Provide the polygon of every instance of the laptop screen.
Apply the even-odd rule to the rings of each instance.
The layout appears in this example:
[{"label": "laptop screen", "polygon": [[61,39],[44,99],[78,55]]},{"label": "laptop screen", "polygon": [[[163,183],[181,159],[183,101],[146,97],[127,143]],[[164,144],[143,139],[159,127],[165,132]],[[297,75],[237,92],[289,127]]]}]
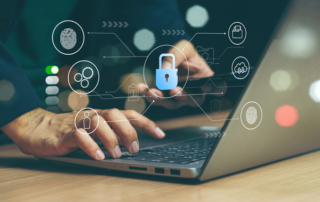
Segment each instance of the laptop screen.
[{"label": "laptop screen", "polygon": [[[319,148],[320,146],[319,124],[320,106],[320,35],[319,13],[320,2],[315,0],[301,1],[297,0],[292,2],[272,41],[239,103],[225,129],[224,134],[216,148],[211,159],[208,163],[208,167],[215,172],[211,177],[229,173],[270,162]],[[208,177],[210,172],[206,169],[203,177]]]}]

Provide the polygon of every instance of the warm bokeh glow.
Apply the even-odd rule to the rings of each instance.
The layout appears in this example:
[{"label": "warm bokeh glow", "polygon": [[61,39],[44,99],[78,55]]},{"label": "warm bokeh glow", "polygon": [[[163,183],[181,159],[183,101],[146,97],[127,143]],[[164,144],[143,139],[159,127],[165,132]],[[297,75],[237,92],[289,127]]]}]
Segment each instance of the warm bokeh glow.
[{"label": "warm bokeh glow", "polygon": [[[89,98],[88,98],[88,95],[86,95],[84,91],[81,90],[76,90],[78,93],[72,92],[69,94],[69,97],[68,97],[68,104],[70,108],[71,108],[72,110],[80,110],[85,107],[89,104]],[[80,95],[78,93],[84,93]]]},{"label": "warm bokeh glow", "polygon": [[[68,74],[69,70],[71,67],[70,65],[66,65],[62,67],[61,67],[58,74],[59,79],[59,83],[63,86],[65,87],[69,86],[68,81]],[[74,76],[77,72],[78,71],[74,68],[73,68],[70,73],[70,85],[73,85],[75,81],[74,80]]]},{"label": "warm bokeh glow", "polygon": [[119,85],[123,85],[121,86],[121,90],[125,93],[128,93],[129,91],[129,86],[133,84],[138,85],[140,83],[144,83],[142,76],[137,74],[127,74],[121,77]]},{"label": "warm bokeh glow", "polygon": [[290,127],[294,125],[295,125],[299,118],[299,114],[296,108],[290,105],[283,105],[276,110],[275,119],[278,124],[283,127]]}]

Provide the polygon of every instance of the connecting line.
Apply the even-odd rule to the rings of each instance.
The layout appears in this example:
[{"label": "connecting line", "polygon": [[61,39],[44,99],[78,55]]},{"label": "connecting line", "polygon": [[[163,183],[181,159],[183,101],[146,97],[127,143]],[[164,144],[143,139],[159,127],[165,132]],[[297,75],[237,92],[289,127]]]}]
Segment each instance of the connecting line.
[{"label": "connecting line", "polygon": [[196,33],[188,42],[182,50],[184,50],[187,46],[193,39],[196,35],[201,34],[214,34],[218,35],[223,34],[221,35],[226,35],[226,33],[204,33],[198,32],[200,33]]},{"label": "connecting line", "polygon": [[223,54],[228,50],[226,49],[233,48],[245,48],[243,47],[227,47],[223,52],[218,58],[214,58],[214,59],[218,59],[217,60],[221,58]]},{"label": "connecting line", "polygon": [[116,36],[122,43],[129,51],[132,55],[136,57],[133,53],[125,44],[117,35],[118,34],[106,32],[88,32],[88,34],[112,34]]},{"label": "connecting line", "polygon": [[209,94],[213,95],[216,94],[220,95],[224,93],[222,92],[218,92],[220,93],[206,93],[196,94],[192,94],[178,95],[175,96],[183,96],[196,95],[211,95]]},{"label": "connecting line", "polygon": [[196,104],[203,112],[209,119],[211,121],[218,121],[233,120],[237,120],[240,118],[226,119],[212,120],[210,117],[200,106],[192,97],[191,95],[190,97]]},{"label": "connecting line", "polygon": [[103,58],[145,58],[149,56],[147,56],[103,56]]},{"label": "connecting line", "polygon": [[130,74],[125,80],[118,88],[116,91],[106,91],[106,93],[116,93],[123,85],[132,75],[140,75],[140,73],[136,73],[134,74]]},{"label": "connecting line", "polygon": [[184,87],[187,88],[202,88],[207,85],[210,80],[212,84],[217,88],[232,87],[244,87],[244,85],[234,86],[226,86],[228,85],[224,86],[218,86],[211,80],[214,79],[222,79],[220,78],[208,78],[207,82],[202,86],[200,87]]},{"label": "connecting line", "polygon": [[144,111],[140,116],[141,117],[139,117],[135,119],[129,119],[123,120],[109,121],[104,121],[104,123],[113,122],[117,122],[130,121],[139,120],[151,106],[155,101],[153,100],[151,104],[150,102],[150,104]]},{"label": "connecting line", "polygon": [[[130,96],[116,97],[115,97],[111,94],[98,94],[98,93],[94,91],[93,92],[97,94],[95,95],[86,95],[89,96],[97,96],[101,98],[102,100],[115,99],[124,99],[132,97]],[[113,97],[111,98],[106,98],[100,97],[102,96],[100,95],[105,96],[107,95]],[[152,96],[148,96],[142,95],[144,96],[133,96],[136,97],[150,97]]]}]

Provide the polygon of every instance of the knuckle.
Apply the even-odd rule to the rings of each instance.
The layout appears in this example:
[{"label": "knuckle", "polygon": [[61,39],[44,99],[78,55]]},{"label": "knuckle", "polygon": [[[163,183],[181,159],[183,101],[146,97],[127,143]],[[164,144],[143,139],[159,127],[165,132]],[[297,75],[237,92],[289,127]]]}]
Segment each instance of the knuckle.
[{"label": "knuckle", "polygon": [[101,120],[102,117],[99,115],[94,115],[91,119],[93,124],[98,124],[100,120],[101,122],[102,118]]},{"label": "knuckle", "polygon": [[130,116],[137,116],[138,114],[139,113],[134,110],[127,110],[127,111]]},{"label": "knuckle", "polygon": [[107,116],[113,115],[119,113],[119,110],[115,108],[113,108],[106,111]]},{"label": "knuckle", "polygon": [[134,128],[129,128],[125,130],[124,129],[123,134],[124,138],[129,139],[138,137],[137,136],[137,134]]}]

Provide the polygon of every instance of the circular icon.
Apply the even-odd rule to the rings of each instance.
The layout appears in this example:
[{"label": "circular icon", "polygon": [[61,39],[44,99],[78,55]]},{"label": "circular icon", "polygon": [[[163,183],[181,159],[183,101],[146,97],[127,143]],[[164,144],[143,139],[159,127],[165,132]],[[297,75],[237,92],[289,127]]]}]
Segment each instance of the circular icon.
[{"label": "circular icon", "polygon": [[[82,28],[77,22],[70,20],[64,20],[56,25],[52,33],[52,41],[53,45],[58,52],[65,55],[72,55],[76,53],[81,49],[83,45],[85,40],[85,36],[84,32]],[[78,40],[82,40],[82,43],[77,43]],[[56,44],[55,41],[56,41],[58,40],[61,42]],[[82,33],[82,35],[79,34]]]},{"label": "circular icon", "polygon": [[253,130],[257,128],[260,124],[262,120],[263,114],[261,106],[256,102],[255,101],[251,101],[249,102],[248,102],[242,107],[240,117],[241,122],[244,127],[249,130]]},{"label": "circular icon", "polygon": [[240,45],[245,41],[247,34],[247,32],[245,26],[240,22],[235,22],[231,24],[228,30],[228,35],[230,42],[234,44],[235,45]]},{"label": "circular icon", "polygon": [[[81,60],[72,65],[73,66],[69,69],[68,76],[68,83],[71,89],[76,93],[81,95],[82,94],[88,94],[94,91],[98,85],[100,77],[98,68],[91,62],[87,60]],[[70,82],[71,79],[73,79],[75,83],[79,83],[82,88],[81,90],[87,91],[86,92],[86,93],[75,91]],[[76,71],[82,73],[77,73],[73,75],[71,75],[73,71],[70,70],[74,69],[78,70]],[[96,81],[91,80],[96,73]]]},{"label": "circular icon", "polygon": [[[78,115],[82,115],[85,117],[80,121],[84,122],[82,123],[83,129],[87,130],[91,129],[91,123],[92,121],[90,116],[89,118],[90,113],[87,111],[83,111],[85,110],[89,110],[93,112],[98,116],[98,113],[93,109],[89,107],[86,107],[84,108],[80,110],[79,110],[75,117],[74,122],[75,127],[79,133],[86,134],[82,132],[81,132],[77,126],[77,120],[76,122]],[[99,125],[99,120],[98,118],[98,122],[97,126],[91,131],[86,133],[91,134],[96,130]]]},{"label": "circular icon", "polygon": [[250,70],[250,66],[249,62],[245,57],[241,56],[240,56],[236,58],[235,58],[233,62],[232,61],[231,69],[234,76],[236,78],[240,80],[245,79],[249,74]]},{"label": "circular icon", "polygon": [[77,42],[77,35],[75,31],[71,28],[66,28],[61,32],[60,37],[60,42],[63,47],[68,50],[72,49],[76,44]]},{"label": "circular icon", "polygon": [[[188,61],[184,53],[178,48],[176,46],[165,44],[166,45],[161,45],[155,48],[150,52],[145,61],[143,69],[143,77],[144,81],[148,88],[150,90],[150,84],[152,87],[154,81],[148,83],[146,77],[146,66],[155,68],[154,71],[157,78],[158,74],[157,71],[159,72],[160,69],[162,69],[162,58],[168,57],[172,57],[171,62],[174,63],[175,59],[173,54],[168,54],[167,51],[172,48],[174,48],[180,52],[184,57],[188,67],[187,74],[185,78],[186,79],[184,85],[181,90],[175,94],[171,96],[159,96],[152,91],[149,92],[151,92],[154,96],[165,99],[172,98],[178,95],[180,95],[180,93],[184,88],[186,85],[189,78],[189,66]],[[170,70],[164,67],[165,71],[170,71],[166,73],[163,73],[163,84],[167,84],[171,86],[163,86],[164,91],[163,89],[164,94],[169,94],[169,89],[173,89],[176,85],[179,78],[175,78],[174,84],[170,82],[170,79],[173,79],[174,77],[178,77],[177,73],[179,69],[175,69],[175,64],[170,64]],[[164,65],[168,65],[167,60],[164,64]],[[160,83],[156,82],[154,83],[158,83],[157,86],[159,88],[159,84]],[[171,71],[173,73],[169,73]],[[146,63],[149,62],[148,64]]]}]

